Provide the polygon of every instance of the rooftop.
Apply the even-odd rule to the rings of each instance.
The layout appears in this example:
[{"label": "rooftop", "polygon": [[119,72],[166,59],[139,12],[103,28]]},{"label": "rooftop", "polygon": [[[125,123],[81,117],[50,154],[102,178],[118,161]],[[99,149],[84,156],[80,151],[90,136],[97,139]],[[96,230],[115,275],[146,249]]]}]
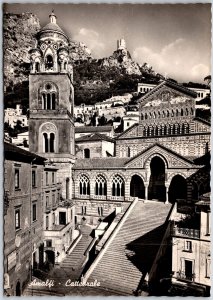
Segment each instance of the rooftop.
[{"label": "rooftop", "polygon": [[111,132],[113,130],[113,126],[83,126],[81,127],[76,127],[75,129],[75,133],[85,133],[100,132]]},{"label": "rooftop", "polygon": [[85,135],[80,137],[75,140],[77,142],[93,141],[103,141],[101,140],[112,142],[114,143],[115,142],[114,139],[111,138],[105,135],[98,133],[93,133],[95,134]]},{"label": "rooftop", "polygon": [[43,157],[37,155],[26,150],[20,148],[10,143],[4,142],[4,151],[5,159],[9,160],[26,162],[31,163],[32,161],[36,164],[43,164],[46,159]]}]

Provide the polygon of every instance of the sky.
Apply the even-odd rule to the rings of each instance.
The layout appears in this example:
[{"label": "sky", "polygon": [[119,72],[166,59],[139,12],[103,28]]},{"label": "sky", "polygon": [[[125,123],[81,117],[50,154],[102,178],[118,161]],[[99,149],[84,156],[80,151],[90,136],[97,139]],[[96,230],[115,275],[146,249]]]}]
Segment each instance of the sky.
[{"label": "sky", "polygon": [[127,47],[133,59],[140,64],[147,63],[157,72],[181,82],[203,82],[204,77],[210,74],[211,48],[211,4],[53,4],[49,3],[47,4],[7,4],[4,9],[5,11],[15,13],[31,12],[39,18],[41,26],[46,25],[49,21],[49,15],[53,8],[57,18],[57,23],[63,29],[70,39],[85,43],[91,51],[94,58],[101,58],[110,56],[116,48],[118,39],[122,38],[126,39]]}]

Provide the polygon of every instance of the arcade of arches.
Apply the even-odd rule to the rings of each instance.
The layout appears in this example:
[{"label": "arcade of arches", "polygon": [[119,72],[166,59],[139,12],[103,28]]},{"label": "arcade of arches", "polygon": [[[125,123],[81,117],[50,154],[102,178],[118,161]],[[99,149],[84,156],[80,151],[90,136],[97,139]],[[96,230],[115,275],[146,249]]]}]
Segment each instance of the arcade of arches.
[{"label": "arcade of arches", "polygon": [[127,168],[113,170],[108,167],[105,171],[103,166],[101,171],[95,168],[89,170],[85,169],[80,171],[74,168],[75,198],[78,199],[90,199],[127,201],[131,201],[132,197],[138,197],[139,199],[154,200],[173,203],[178,199],[187,199],[188,190],[187,181],[187,177],[195,171],[188,168],[176,168],[169,166],[167,160],[162,156],[157,154],[151,156],[149,163],[143,168],[136,167],[135,169],[126,167]]}]

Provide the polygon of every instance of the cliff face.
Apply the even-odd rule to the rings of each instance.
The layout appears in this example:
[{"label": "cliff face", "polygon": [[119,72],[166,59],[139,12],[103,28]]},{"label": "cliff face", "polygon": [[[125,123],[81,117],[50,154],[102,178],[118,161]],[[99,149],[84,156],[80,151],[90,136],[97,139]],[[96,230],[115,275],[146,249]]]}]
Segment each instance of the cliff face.
[{"label": "cliff face", "polygon": [[31,48],[35,46],[36,38],[36,34],[40,28],[39,18],[30,13],[17,14],[13,14],[5,13],[3,19],[3,32],[4,38],[3,42],[4,64],[4,84],[9,90],[13,90],[14,85],[22,82],[28,80],[29,68],[29,59],[28,52]]}]

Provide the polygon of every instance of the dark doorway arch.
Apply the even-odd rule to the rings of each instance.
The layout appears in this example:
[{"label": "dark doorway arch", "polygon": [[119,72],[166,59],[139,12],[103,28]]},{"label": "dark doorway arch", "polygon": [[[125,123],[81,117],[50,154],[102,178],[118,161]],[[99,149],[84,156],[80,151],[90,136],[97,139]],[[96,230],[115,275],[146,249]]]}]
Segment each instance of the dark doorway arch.
[{"label": "dark doorway arch", "polygon": [[54,266],[55,262],[55,252],[51,250],[46,250],[46,261],[50,269],[51,268]]},{"label": "dark doorway arch", "polygon": [[156,156],[152,158],[150,165],[151,173],[148,190],[148,199],[157,199],[161,201],[165,201],[166,200],[166,196],[165,177],[165,166],[164,162],[160,157]]},{"label": "dark doorway arch", "polygon": [[135,197],[137,197],[143,199],[145,198],[145,188],[144,183],[141,177],[137,175],[133,175],[131,179],[130,188],[130,196]]},{"label": "dark doorway arch", "polygon": [[169,187],[169,201],[170,203],[174,203],[177,199],[182,199],[186,200],[187,196],[187,184],[186,180],[183,176],[179,175],[175,175],[172,179],[172,180]]},{"label": "dark doorway arch", "polygon": [[16,296],[21,296],[21,285],[19,281],[18,281],[16,285]]}]

